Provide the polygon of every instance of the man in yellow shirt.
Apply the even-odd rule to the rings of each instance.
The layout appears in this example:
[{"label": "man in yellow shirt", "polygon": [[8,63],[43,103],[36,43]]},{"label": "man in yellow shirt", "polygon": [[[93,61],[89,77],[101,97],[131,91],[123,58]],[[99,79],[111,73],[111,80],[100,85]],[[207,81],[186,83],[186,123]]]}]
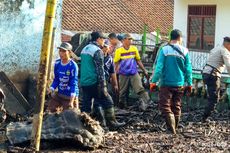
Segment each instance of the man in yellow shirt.
[{"label": "man in yellow shirt", "polygon": [[[138,73],[138,69],[137,65],[141,68],[145,76],[148,78],[148,74],[143,65],[140,59],[140,56],[138,50],[135,46],[131,45],[133,39],[130,34],[124,34],[122,44],[123,42],[123,46],[117,49],[115,52],[114,60],[115,64],[116,71],[119,75],[119,85],[120,89],[119,96],[119,103],[121,107],[126,107],[127,103],[126,99],[127,97],[129,86],[131,85],[135,93],[139,95],[140,97],[141,104],[145,104],[147,104],[150,100],[148,93],[145,90],[142,84],[141,79]],[[142,105],[141,109],[147,109]]]}]

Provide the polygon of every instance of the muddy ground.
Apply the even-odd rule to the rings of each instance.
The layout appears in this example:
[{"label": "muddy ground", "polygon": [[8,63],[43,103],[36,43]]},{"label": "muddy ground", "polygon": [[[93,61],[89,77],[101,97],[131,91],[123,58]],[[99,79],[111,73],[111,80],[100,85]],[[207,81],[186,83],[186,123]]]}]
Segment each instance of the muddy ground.
[{"label": "muddy ground", "polygon": [[182,119],[178,131],[178,135],[172,135],[167,133],[165,123],[158,110],[156,104],[152,104],[145,112],[138,111],[135,106],[129,108],[129,110],[117,110],[117,116],[118,120],[125,121],[128,123],[124,128],[117,131],[111,132],[106,132],[104,142],[99,149],[93,150],[76,149],[74,146],[65,144],[60,148],[43,148],[42,152],[71,152],[84,153],[88,152],[93,153],[100,153],[104,152],[111,153],[132,153],[163,152],[161,153],[170,152],[187,152],[208,153],[210,152],[217,153],[221,152],[228,153],[230,152],[230,111],[227,109],[220,112],[214,112],[211,117],[209,122],[204,123],[200,122],[203,110],[204,109],[191,110],[189,109],[183,110]]}]

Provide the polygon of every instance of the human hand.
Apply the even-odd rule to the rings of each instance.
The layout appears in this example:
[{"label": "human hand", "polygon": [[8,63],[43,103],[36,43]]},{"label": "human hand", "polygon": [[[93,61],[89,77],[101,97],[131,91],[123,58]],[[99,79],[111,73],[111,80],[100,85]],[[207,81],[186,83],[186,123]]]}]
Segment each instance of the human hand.
[{"label": "human hand", "polygon": [[47,88],[46,91],[47,95],[50,95],[52,92],[53,91],[49,88]]},{"label": "human hand", "polygon": [[150,92],[155,92],[157,87],[156,83],[150,83]]},{"label": "human hand", "polygon": [[79,101],[78,97],[75,97],[75,99],[73,105],[74,108],[79,109]]},{"label": "human hand", "polygon": [[186,93],[186,96],[190,96],[192,92],[192,86],[185,86],[184,92]]},{"label": "human hand", "polygon": [[114,92],[117,94],[119,91],[118,85],[115,85],[114,88]]},{"label": "human hand", "polygon": [[47,88],[46,92],[48,96],[49,96],[53,97],[55,93],[55,91],[50,88]]},{"label": "human hand", "polygon": [[144,73],[144,74],[147,80],[149,79],[148,72],[146,70],[142,72]]}]

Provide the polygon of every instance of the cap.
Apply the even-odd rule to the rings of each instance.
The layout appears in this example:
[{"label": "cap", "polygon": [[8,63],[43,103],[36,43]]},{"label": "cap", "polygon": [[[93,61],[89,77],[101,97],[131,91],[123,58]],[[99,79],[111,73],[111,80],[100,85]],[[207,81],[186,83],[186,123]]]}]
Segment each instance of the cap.
[{"label": "cap", "polygon": [[108,39],[106,39],[104,43],[104,47],[109,47],[110,44]]},{"label": "cap", "polygon": [[226,37],[228,36],[224,37],[224,42],[229,42],[230,44],[230,37]]},{"label": "cap", "polygon": [[114,33],[110,33],[108,36],[110,39],[115,38],[117,38],[117,35]]},{"label": "cap", "polygon": [[118,40],[121,41],[123,40],[123,36],[119,34],[117,37]]},{"label": "cap", "polygon": [[92,41],[96,41],[98,38],[102,38],[106,39],[106,38],[102,33],[98,31],[95,31],[91,33],[91,35]]},{"label": "cap", "polygon": [[172,30],[170,34],[170,38],[171,40],[175,40],[179,38],[180,37],[182,37],[182,32],[180,30],[176,29]]},{"label": "cap", "polygon": [[67,51],[69,50],[70,52],[72,49],[72,45],[70,43],[64,42],[60,45],[61,46],[57,48],[59,49],[63,49]]},{"label": "cap", "polygon": [[133,39],[133,37],[129,34],[127,33],[123,35],[123,39]]}]

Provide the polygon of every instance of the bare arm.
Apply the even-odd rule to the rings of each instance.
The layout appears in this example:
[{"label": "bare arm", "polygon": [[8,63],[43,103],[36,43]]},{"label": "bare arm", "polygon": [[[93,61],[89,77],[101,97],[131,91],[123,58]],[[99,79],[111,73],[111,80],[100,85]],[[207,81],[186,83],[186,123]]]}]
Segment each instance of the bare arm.
[{"label": "bare arm", "polygon": [[112,83],[114,87],[117,86],[118,88],[117,76],[116,78],[116,73],[112,73],[114,74],[111,74]]},{"label": "bare arm", "polygon": [[148,78],[148,74],[145,68],[144,67],[144,66],[141,61],[142,60],[137,60],[137,63],[143,72],[146,77]]},{"label": "bare arm", "polygon": [[119,62],[115,62],[115,72],[118,73],[119,71]]}]

